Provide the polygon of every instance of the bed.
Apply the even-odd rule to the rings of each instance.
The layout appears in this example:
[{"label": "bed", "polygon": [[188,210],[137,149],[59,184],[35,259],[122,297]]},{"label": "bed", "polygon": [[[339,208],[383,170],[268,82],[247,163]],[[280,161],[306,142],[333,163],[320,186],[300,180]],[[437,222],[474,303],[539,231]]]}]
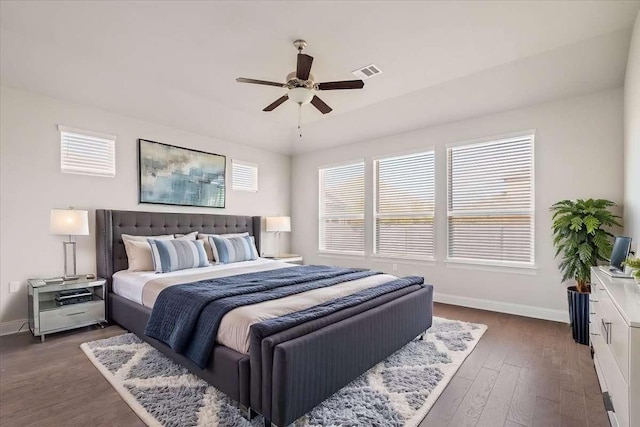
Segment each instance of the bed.
[{"label": "bed", "polygon": [[[329,313],[273,332],[255,327],[256,323],[282,315],[285,304],[280,299],[261,305],[251,306],[251,310],[236,308],[223,317],[208,361],[201,367],[162,342],[144,335],[158,291],[156,284],[189,283],[202,274],[231,275],[246,271],[265,271],[295,267],[281,263],[260,259],[239,265],[205,267],[196,272],[168,273],[166,280],[147,272],[134,273],[128,272],[127,258],[121,234],[146,236],[198,232],[211,234],[246,233],[253,236],[260,254],[261,218],[248,216],[96,210],[97,274],[107,279],[107,310],[109,320],[134,333],[167,356],[222,391],[246,409],[249,417],[256,413],[264,415],[265,425],[285,426],[291,423],[371,367],[431,327],[433,288],[428,285],[409,285]],[[358,279],[342,285],[344,294],[373,286],[378,282],[392,279],[380,275]],[[285,305],[299,308],[327,301],[321,290],[312,297],[293,299]],[[151,294],[143,289],[156,289]]]}]

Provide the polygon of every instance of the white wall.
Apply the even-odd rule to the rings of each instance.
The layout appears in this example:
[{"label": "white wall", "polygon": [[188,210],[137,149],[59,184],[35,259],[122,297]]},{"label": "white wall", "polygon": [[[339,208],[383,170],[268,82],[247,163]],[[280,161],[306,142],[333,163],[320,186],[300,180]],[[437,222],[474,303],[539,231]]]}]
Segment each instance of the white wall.
[{"label": "white wall", "polygon": [[[191,133],[13,89],[4,87],[0,91],[0,185],[1,192],[0,217],[0,322],[4,322],[5,330],[27,317],[26,279],[30,277],[48,277],[62,274],[63,263],[62,236],[51,236],[48,232],[49,213],[51,208],[72,206],[76,208],[90,210],[90,236],[78,237],[78,273],[95,272],[95,239],[93,209],[101,208],[150,211],[195,212],[218,214],[264,215],[289,214],[290,200],[290,157],[215,139],[199,136]],[[232,192],[228,174],[226,209],[193,208],[138,204],[137,183],[137,138],[146,139],[226,155],[228,172],[231,159],[235,158],[259,164],[259,193]],[[105,178],[60,173],[60,148],[58,124],[116,135],[116,178]],[[9,293],[9,281],[22,281],[19,293]],[[263,236],[266,244],[265,251],[271,251],[272,236]],[[283,237],[283,252],[288,244]]]},{"label": "white wall", "polygon": [[[567,198],[607,198],[619,203],[623,197],[622,89],[614,89],[588,95],[419,130],[398,135],[295,156],[292,161],[292,248],[304,256],[306,263],[325,263],[373,268],[401,275],[421,275],[435,287],[436,300],[538,317],[562,320],[566,318],[566,295],[556,264],[550,229],[551,219],[548,209],[554,202]],[[436,260],[433,264],[374,259],[368,255],[363,258],[318,255],[318,167],[364,157],[367,161],[366,192],[371,195],[373,175],[371,157],[417,150],[431,146],[436,146]],[[536,128],[535,153],[535,189],[536,205],[535,236],[537,269],[533,271],[507,270],[471,266],[457,267],[445,264],[446,248],[446,144],[521,131]],[[367,227],[366,242],[369,253],[372,246],[372,197],[367,197],[366,223]],[[397,264],[397,271],[393,271],[393,263]]]},{"label": "white wall", "polygon": [[625,158],[624,195],[624,216],[625,234],[632,237],[636,252],[640,257],[640,13],[636,20],[628,58],[624,89],[624,154]]}]

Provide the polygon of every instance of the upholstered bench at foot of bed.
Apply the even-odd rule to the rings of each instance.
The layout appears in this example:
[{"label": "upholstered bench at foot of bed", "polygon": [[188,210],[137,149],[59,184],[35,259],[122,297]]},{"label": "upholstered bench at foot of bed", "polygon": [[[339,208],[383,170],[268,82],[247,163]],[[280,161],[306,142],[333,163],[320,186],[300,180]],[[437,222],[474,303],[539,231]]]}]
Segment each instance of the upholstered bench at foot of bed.
[{"label": "upholstered bench at foot of bed", "polygon": [[[262,381],[261,412],[265,417],[265,425],[273,424],[280,427],[288,425],[375,365],[427,330],[432,325],[433,286],[407,288],[353,308],[358,314],[348,313],[351,309],[336,313],[333,323],[330,315],[325,319],[317,319],[322,326],[306,333],[296,327],[264,339],[262,343]],[[254,368],[252,364],[252,398],[255,391]]]}]

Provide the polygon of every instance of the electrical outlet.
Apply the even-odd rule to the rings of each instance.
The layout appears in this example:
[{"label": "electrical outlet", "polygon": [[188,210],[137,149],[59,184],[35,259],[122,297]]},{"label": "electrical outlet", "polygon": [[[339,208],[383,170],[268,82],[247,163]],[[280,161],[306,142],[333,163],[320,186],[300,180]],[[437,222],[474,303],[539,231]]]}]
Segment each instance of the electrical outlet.
[{"label": "electrical outlet", "polygon": [[398,266],[397,265],[395,262],[393,265],[392,263],[392,269],[393,271],[397,271]]},{"label": "electrical outlet", "polygon": [[19,291],[20,289],[21,282],[17,281],[13,281],[9,283],[9,292],[11,293],[15,293]]}]

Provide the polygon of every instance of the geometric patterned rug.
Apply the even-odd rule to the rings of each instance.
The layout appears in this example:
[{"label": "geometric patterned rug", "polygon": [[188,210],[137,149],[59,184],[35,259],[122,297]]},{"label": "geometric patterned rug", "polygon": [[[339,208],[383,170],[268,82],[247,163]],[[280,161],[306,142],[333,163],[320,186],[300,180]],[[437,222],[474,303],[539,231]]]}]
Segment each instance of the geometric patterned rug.
[{"label": "geometric patterned rug", "polygon": [[[483,325],[434,317],[432,326],[422,340],[414,340],[343,388],[292,424],[297,427],[318,426],[389,426],[416,427],[426,415],[464,360],[472,351],[487,328]],[[182,426],[260,427],[264,424],[261,416],[248,421],[236,403],[203,380],[169,359],[133,334],[127,333],[122,335],[82,344],[81,348],[90,360],[144,423],[150,426]]]}]

